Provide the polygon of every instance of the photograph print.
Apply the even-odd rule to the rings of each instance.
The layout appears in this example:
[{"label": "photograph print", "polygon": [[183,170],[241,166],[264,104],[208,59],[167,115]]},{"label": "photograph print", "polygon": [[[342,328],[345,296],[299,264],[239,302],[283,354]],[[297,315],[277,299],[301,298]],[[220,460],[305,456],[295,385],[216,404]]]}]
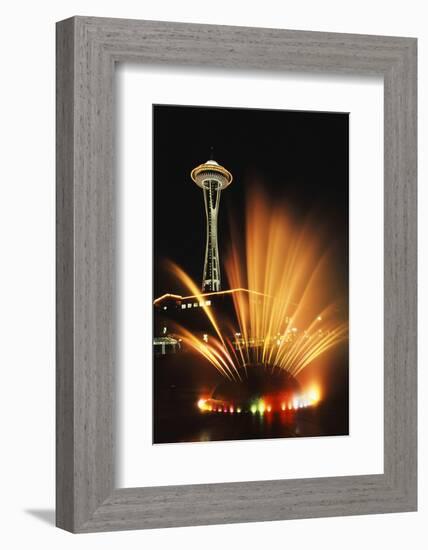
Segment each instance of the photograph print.
[{"label": "photograph print", "polygon": [[349,113],[167,105],[153,105],[153,444],[349,435],[349,352],[348,323],[349,249]]}]

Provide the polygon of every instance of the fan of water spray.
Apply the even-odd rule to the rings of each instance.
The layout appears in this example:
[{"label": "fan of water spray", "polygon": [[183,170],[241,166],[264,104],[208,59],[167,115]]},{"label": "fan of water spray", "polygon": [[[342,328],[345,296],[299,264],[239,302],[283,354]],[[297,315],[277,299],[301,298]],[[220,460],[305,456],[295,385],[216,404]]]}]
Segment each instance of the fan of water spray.
[{"label": "fan of water spray", "polygon": [[[206,341],[182,326],[176,326],[175,331],[185,343],[202,356],[225,377],[232,381],[242,381],[247,377],[247,365],[256,365],[260,368],[272,371],[280,369],[295,377],[321,355],[332,349],[348,337],[348,323],[345,315],[341,313],[342,299],[336,285],[329,249],[321,238],[319,228],[314,229],[309,220],[302,225],[295,222],[282,205],[272,205],[261,192],[253,191],[247,200],[244,234],[232,226],[230,245],[225,264],[226,275],[231,289],[240,289],[240,292],[232,292],[235,318],[228,321],[218,319],[212,308],[204,307],[204,311],[213,329],[214,336]],[[201,294],[197,285],[179,266],[169,262],[169,268],[187,290],[195,297]]]}]

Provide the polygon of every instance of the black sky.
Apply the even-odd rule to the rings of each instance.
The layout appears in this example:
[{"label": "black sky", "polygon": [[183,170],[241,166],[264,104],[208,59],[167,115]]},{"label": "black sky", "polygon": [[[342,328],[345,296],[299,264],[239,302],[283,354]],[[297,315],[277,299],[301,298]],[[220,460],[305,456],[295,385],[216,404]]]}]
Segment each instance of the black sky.
[{"label": "black sky", "polygon": [[348,220],[349,114],[293,111],[153,105],[154,261],[154,296],[179,290],[163,271],[162,258],[169,258],[179,264],[199,283],[202,277],[205,237],[205,218],[202,191],[190,180],[190,170],[209,159],[210,147],[214,146],[214,158],[233,174],[234,181],[222,194],[220,210],[219,229],[220,259],[228,240],[228,219],[231,214],[238,226],[243,222],[246,189],[256,177],[262,183],[270,197],[284,199],[295,215],[303,219],[309,214],[327,228],[328,238],[336,243],[336,266],[339,279],[347,289],[348,275]]}]

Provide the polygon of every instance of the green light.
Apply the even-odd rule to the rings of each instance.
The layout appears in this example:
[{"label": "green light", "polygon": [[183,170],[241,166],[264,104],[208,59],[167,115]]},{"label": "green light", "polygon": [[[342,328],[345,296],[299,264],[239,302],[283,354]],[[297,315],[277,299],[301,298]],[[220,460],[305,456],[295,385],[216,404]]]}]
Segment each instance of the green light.
[{"label": "green light", "polygon": [[261,415],[262,414],[265,412],[265,404],[263,400],[260,400],[259,402],[258,409]]},{"label": "green light", "polygon": [[257,411],[257,407],[254,403],[251,407],[251,409],[250,409],[253,414],[255,414]]}]

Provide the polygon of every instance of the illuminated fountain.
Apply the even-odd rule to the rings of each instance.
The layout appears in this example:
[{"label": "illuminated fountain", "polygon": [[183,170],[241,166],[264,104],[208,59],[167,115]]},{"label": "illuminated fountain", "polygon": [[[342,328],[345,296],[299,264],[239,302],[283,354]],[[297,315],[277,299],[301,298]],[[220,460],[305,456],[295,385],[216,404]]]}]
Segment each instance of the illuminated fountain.
[{"label": "illuminated fountain", "polygon": [[186,346],[194,350],[219,372],[224,379],[210,395],[201,397],[198,404],[200,410],[206,412],[269,412],[273,410],[288,411],[315,405],[321,400],[320,388],[315,383],[304,388],[299,381],[302,372],[318,358],[335,348],[348,337],[347,308],[337,289],[330,254],[317,230],[308,223],[301,225],[295,223],[282,204],[272,205],[260,191],[254,191],[248,196],[243,243],[238,231],[232,229],[229,252],[226,257],[225,269],[233,301],[234,313],[232,320],[219,317],[212,307],[207,307],[198,285],[177,265],[169,263],[169,267],[194,300],[199,300],[200,308],[206,316],[212,329],[212,336],[204,337],[178,323],[174,327],[174,332]]}]

